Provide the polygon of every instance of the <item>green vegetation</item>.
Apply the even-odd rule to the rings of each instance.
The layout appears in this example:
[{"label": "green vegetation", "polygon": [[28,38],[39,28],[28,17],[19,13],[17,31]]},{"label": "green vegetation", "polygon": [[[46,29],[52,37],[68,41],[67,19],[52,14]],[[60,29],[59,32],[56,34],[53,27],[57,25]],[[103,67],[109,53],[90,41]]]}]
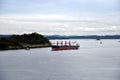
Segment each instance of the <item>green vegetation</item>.
[{"label": "green vegetation", "polygon": [[30,48],[35,48],[46,47],[50,47],[50,43],[48,39],[41,35],[37,33],[31,33],[33,34],[28,34],[18,35],[14,35],[7,37],[1,37],[0,40],[0,50],[17,49],[21,49]]}]

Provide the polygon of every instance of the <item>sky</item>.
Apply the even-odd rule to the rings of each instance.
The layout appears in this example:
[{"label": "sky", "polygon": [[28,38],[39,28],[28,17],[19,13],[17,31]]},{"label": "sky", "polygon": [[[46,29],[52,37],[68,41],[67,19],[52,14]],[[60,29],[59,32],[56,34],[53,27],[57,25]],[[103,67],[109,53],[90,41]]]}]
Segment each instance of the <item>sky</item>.
[{"label": "sky", "polygon": [[120,33],[120,0],[0,0],[0,34],[19,34],[28,33],[37,32],[44,35],[119,35]]}]

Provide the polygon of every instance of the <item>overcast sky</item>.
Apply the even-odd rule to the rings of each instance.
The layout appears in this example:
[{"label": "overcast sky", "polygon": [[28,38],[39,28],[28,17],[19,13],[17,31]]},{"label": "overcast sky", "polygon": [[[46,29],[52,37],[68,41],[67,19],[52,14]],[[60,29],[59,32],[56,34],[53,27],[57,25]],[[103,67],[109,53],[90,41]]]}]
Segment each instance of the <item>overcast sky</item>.
[{"label": "overcast sky", "polygon": [[0,0],[0,34],[21,34],[26,33],[37,32],[46,35],[51,35],[55,34],[60,35],[106,35],[110,34],[112,35],[116,34],[120,34],[120,0]]}]

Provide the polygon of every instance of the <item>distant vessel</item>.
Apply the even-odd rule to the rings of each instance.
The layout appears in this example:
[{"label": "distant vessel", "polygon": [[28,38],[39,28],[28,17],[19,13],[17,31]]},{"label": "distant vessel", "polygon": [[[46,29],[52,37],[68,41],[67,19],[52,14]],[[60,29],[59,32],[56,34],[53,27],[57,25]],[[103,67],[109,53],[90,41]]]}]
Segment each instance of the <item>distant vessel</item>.
[{"label": "distant vessel", "polygon": [[78,43],[74,42],[70,42],[69,40],[69,42],[65,41],[63,45],[63,41],[59,42],[57,40],[57,43],[53,43],[52,46],[51,46],[53,51],[58,50],[69,50],[76,49],[74,50],[79,49],[80,45],[79,47]]},{"label": "distant vessel", "polygon": [[30,47],[28,46],[24,49],[29,50],[30,50]]},{"label": "distant vessel", "polygon": [[98,40],[100,40],[100,38],[95,39]]},{"label": "distant vessel", "polygon": [[100,41],[100,44],[102,44],[102,41]]}]

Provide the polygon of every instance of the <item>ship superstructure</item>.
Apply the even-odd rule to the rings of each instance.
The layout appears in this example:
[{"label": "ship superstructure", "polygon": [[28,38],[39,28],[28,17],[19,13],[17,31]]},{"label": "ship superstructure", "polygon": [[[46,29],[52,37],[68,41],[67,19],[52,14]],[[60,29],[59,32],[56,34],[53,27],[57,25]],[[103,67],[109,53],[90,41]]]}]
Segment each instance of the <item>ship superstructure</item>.
[{"label": "ship superstructure", "polygon": [[77,42],[66,41],[62,42],[64,41],[57,41],[56,43],[52,43],[52,47],[51,45],[53,51],[54,50],[66,50],[79,49],[80,46],[79,46]]}]

